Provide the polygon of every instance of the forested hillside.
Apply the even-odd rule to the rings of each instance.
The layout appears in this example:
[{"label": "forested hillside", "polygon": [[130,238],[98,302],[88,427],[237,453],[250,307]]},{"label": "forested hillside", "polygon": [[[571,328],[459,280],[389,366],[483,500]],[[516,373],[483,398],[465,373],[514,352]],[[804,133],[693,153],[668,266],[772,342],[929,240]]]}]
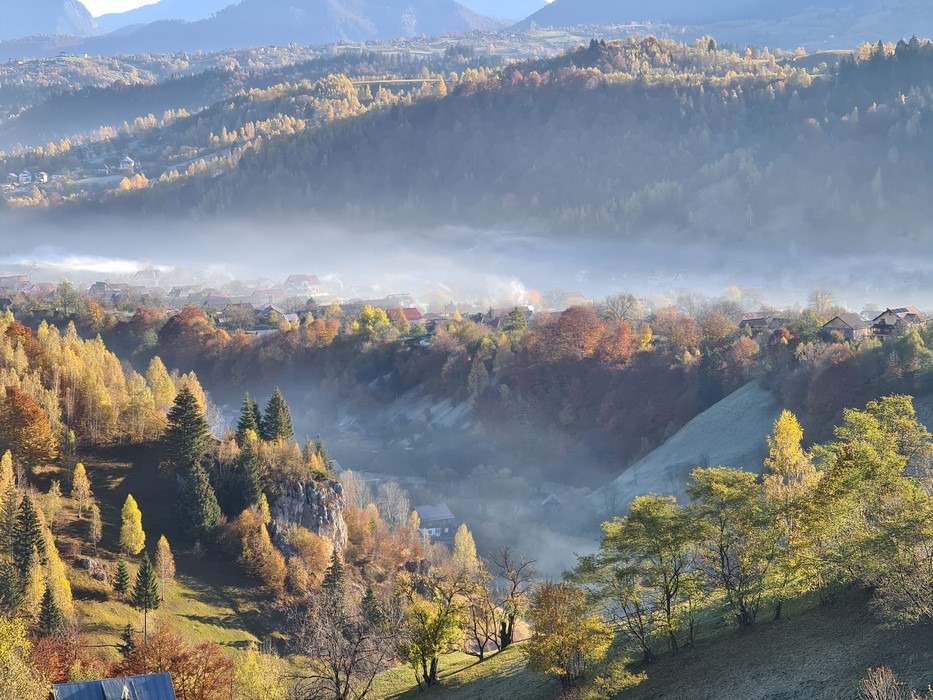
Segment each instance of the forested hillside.
[{"label": "forested hillside", "polygon": [[768,54],[738,54],[717,49],[712,41],[691,47],[648,39],[618,44],[594,44],[557,59],[516,64],[497,71],[467,72],[447,84],[448,95],[349,119],[249,149],[235,169],[217,180],[192,180],[183,187],[155,191],[137,199],[147,211],[243,212],[263,205],[353,219],[484,225],[534,220],[556,231],[601,233],[638,239],[646,235],[674,240],[706,238],[725,243],[794,239],[829,248],[883,231],[909,246],[929,219],[928,198],[922,197],[932,177],[925,157],[933,46],[918,41],[864,48],[837,69],[806,70]]},{"label": "forested hillside", "polygon": [[555,0],[519,23],[519,28],[592,26],[633,23],[646,26],[652,32],[670,32],[669,37],[684,36],[691,39],[710,33],[725,41],[741,45],[750,44],[790,50],[801,45],[809,49],[835,49],[880,38],[891,40],[913,34],[929,35],[933,30],[933,14],[927,4],[919,0],[895,0],[881,4],[864,0],[795,0],[783,2],[769,2],[762,0],[732,0],[704,3],[693,3],[682,0],[615,2],[611,0]]}]

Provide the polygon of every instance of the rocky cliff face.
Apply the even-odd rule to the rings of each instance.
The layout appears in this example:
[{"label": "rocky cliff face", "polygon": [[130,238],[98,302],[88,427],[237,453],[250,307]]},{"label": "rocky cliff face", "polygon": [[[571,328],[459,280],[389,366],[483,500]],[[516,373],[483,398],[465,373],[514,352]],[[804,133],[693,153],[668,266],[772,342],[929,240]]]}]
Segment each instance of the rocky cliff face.
[{"label": "rocky cliff face", "polygon": [[270,513],[275,525],[273,535],[276,540],[280,539],[277,535],[284,525],[295,524],[331,541],[339,549],[343,549],[347,542],[347,527],[342,514],[346,504],[341,483],[334,481],[309,481],[302,483],[296,482],[278,485],[274,490],[276,494],[270,505]]}]

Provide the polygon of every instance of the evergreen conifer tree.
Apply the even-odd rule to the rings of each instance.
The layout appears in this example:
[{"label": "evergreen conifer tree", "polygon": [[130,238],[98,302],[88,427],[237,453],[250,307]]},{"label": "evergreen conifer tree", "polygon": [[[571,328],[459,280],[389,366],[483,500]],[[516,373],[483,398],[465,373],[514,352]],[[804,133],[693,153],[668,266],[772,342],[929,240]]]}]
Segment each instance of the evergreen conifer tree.
[{"label": "evergreen conifer tree", "polygon": [[241,409],[240,417],[237,424],[236,437],[237,445],[242,449],[247,443],[247,435],[250,430],[258,436],[261,434],[261,416],[258,403],[252,400],[248,393],[246,394]]},{"label": "evergreen conifer tree", "polygon": [[188,386],[184,386],[175,398],[174,404],[168,415],[169,424],[164,435],[165,448],[170,460],[179,469],[188,470],[198,463],[208,446],[210,438],[209,427],[197,398]]},{"label": "evergreen conifer tree", "polygon": [[117,572],[114,584],[114,591],[119,594],[121,598],[125,596],[129,590],[130,584],[130,576],[128,567],[122,556],[118,562]]},{"label": "evergreen conifer tree", "polygon": [[23,583],[20,577],[12,566],[7,563],[0,572],[0,606],[11,612],[17,611],[23,603],[24,597],[24,590]]},{"label": "evergreen conifer tree", "polygon": [[150,611],[157,610],[161,604],[161,598],[156,573],[148,554],[145,554],[135,582],[132,599],[133,606],[144,613],[144,640],[147,640],[148,626],[148,615]]},{"label": "evergreen conifer tree", "polygon": [[261,436],[264,441],[272,442],[280,439],[289,442],[294,441],[294,433],[289,408],[279,388],[277,387],[267,403],[265,414],[262,419],[261,430]]},{"label": "evergreen conifer tree", "polygon": [[386,620],[386,616],[381,606],[374,593],[372,586],[367,586],[366,593],[361,603],[361,611],[364,619],[372,628],[378,628],[384,625]]},{"label": "evergreen conifer tree", "polygon": [[182,510],[181,515],[186,526],[187,533],[191,539],[203,542],[209,542],[213,537],[220,523],[222,514],[214,490],[209,481],[208,475],[202,466],[196,462],[189,470],[187,487],[180,500]]},{"label": "evergreen conifer tree", "polygon": [[61,632],[64,625],[64,619],[62,613],[55,600],[53,593],[52,586],[47,586],[43,596],[38,623],[38,632],[40,637],[44,638],[56,635]]},{"label": "evergreen conifer tree", "polygon": [[30,496],[26,494],[21,501],[14,530],[13,549],[13,557],[14,565],[20,576],[25,579],[37,555],[40,561],[44,562],[46,557],[46,545],[40,521]]},{"label": "evergreen conifer tree", "polygon": [[253,445],[247,445],[242,448],[238,462],[240,487],[240,492],[242,500],[242,506],[241,511],[257,504],[262,493],[262,485],[259,460],[258,455]]},{"label": "evergreen conifer tree", "polygon": [[327,471],[333,474],[335,466],[332,457],[330,456],[323,439],[319,434],[314,442],[316,453],[321,459]]},{"label": "evergreen conifer tree", "polygon": [[127,624],[121,634],[121,643],[119,647],[120,652],[124,657],[128,656],[134,652],[136,648],[135,636],[135,632],[131,624]]},{"label": "evergreen conifer tree", "polygon": [[345,572],[343,564],[336,549],[333,549],[331,562],[322,580],[322,589],[327,597],[327,599],[337,605],[342,604],[344,592],[344,586]]}]

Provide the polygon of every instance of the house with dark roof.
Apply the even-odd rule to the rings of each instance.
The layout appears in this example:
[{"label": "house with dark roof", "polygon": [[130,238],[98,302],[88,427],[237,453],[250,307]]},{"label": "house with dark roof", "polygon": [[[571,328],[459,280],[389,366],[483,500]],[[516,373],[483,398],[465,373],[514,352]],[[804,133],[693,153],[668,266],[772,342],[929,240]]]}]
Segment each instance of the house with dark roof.
[{"label": "house with dark roof", "polygon": [[169,673],[151,675],[53,685],[50,700],[177,700]]},{"label": "house with dark roof", "polygon": [[840,338],[846,341],[851,341],[869,337],[872,332],[872,324],[858,314],[852,313],[844,313],[833,318],[822,327],[822,335],[825,340],[831,342]]},{"label": "house with dark roof", "polygon": [[455,517],[446,503],[437,505],[426,505],[418,506],[414,509],[419,517],[421,534],[436,542],[452,541],[455,534]]},{"label": "house with dark roof", "polygon": [[10,298],[0,298],[0,311],[7,311],[12,309],[13,303]]},{"label": "house with dark roof", "polygon": [[872,332],[877,337],[884,340],[906,329],[923,327],[927,321],[925,316],[916,306],[907,306],[887,309],[881,314],[872,320]]},{"label": "house with dark roof", "polygon": [[778,312],[763,311],[745,313],[739,324],[740,330],[747,330],[753,334],[768,332],[780,329],[787,323],[788,319]]}]

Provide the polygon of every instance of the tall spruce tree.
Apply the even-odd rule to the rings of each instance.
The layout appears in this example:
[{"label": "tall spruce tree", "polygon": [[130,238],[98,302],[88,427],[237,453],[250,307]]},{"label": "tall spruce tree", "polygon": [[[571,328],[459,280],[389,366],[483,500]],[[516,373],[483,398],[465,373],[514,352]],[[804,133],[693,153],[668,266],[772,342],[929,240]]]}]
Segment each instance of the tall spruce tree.
[{"label": "tall spruce tree", "polygon": [[329,601],[336,605],[342,605],[344,596],[344,586],[345,572],[344,567],[338,552],[335,548],[332,553],[331,562],[322,580],[322,589]]},{"label": "tall spruce tree", "polygon": [[294,441],[294,435],[290,410],[279,388],[276,388],[269,400],[261,423],[261,436],[264,441],[272,442],[280,439],[289,442]]},{"label": "tall spruce tree", "polygon": [[47,585],[41,604],[40,613],[38,621],[38,633],[41,638],[50,637],[59,634],[62,630],[64,626],[64,617],[54,598],[52,586]]},{"label": "tall spruce tree", "polygon": [[246,393],[241,409],[240,417],[237,424],[236,437],[237,445],[242,449],[247,443],[247,435],[251,431],[258,437],[261,433],[261,423],[262,419],[260,411],[259,404],[251,399],[250,395]]},{"label": "tall spruce tree", "polygon": [[169,458],[178,469],[188,470],[198,463],[209,445],[210,437],[209,427],[198,401],[191,389],[186,384],[176,396],[173,407],[168,414],[169,423],[164,436],[165,449]]},{"label": "tall spruce tree", "polygon": [[121,598],[125,596],[129,590],[130,584],[130,576],[128,567],[125,560],[121,557],[118,562],[117,571],[114,583],[114,591],[119,594]]},{"label": "tall spruce tree", "polygon": [[373,628],[379,629],[386,623],[386,615],[374,593],[371,585],[367,587],[366,593],[361,603],[361,612],[364,620]]},{"label": "tall spruce tree", "polygon": [[240,490],[241,504],[240,512],[257,504],[262,493],[262,483],[260,469],[259,457],[253,445],[247,445],[242,448],[238,461],[238,478]]},{"label": "tall spruce tree", "polygon": [[221,521],[222,514],[214,490],[209,481],[207,473],[198,462],[188,469],[188,483],[179,501],[181,508],[181,515],[188,536],[193,540],[208,542],[212,540]]},{"label": "tall spruce tree", "polygon": [[148,613],[158,609],[161,604],[161,598],[156,573],[148,554],[145,554],[136,578],[131,602],[135,608],[143,612],[144,618],[144,641],[147,640],[148,630]]},{"label": "tall spruce tree", "polygon": [[14,566],[21,578],[25,578],[36,558],[44,563],[46,558],[46,546],[40,521],[31,497],[27,494],[21,500],[14,530],[13,551],[13,558]]},{"label": "tall spruce tree", "polygon": [[20,608],[24,599],[24,587],[21,578],[17,573],[11,564],[5,564],[0,572],[0,607],[14,613]]}]

